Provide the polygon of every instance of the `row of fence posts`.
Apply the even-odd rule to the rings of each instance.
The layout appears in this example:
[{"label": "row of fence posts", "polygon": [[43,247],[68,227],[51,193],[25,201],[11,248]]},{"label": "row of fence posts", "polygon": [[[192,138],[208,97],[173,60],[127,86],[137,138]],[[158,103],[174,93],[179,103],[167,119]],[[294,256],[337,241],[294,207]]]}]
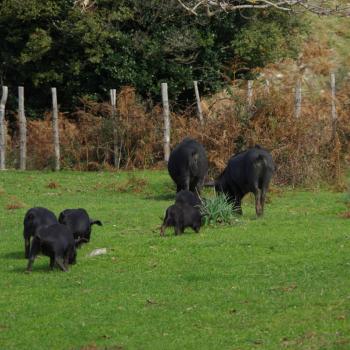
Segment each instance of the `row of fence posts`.
[{"label": "row of fence posts", "polygon": [[[21,85],[18,89],[18,110],[19,132],[19,139],[20,157],[19,166],[20,170],[26,170],[27,148],[27,127],[24,106],[24,89]],[[170,135],[171,131],[170,116],[170,108],[168,94],[168,87],[167,83],[161,83],[161,92],[163,107],[164,129],[163,145],[165,162],[168,162],[170,154]],[[5,109],[8,96],[8,86],[2,86],[2,97],[0,103],[0,170],[5,170],[6,166],[5,162],[6,158],[6,138],[7,132],[5,118]],[[55,162],[54,170],[60,171],[60,151],[59,132],[58,113],[57,92],[55,87],[51,88],[52,96],[52,119],[53,139]],[[116,101],[116,89],[110,89],[111,105],[111,115],[113,126],[113,133],[114,143],[113,148],[115,168],[119,169],[121,158],[121,144],[118,145],[118,117]],[[331,108],[333,136],[335,136],[336,130],[337,115],[336,106],[336,95],[335,74],[331,73]],[[295,109],[294,114],[296,119],[300,117],[302,108],[302,97],[301,78],[296,81],[295,94]],[[204,121],[197,81],[194,81],[194,88],[196,99],[197,109],[197,113],[201,126],[204,126]],[[247,84],[247,105],[248,111],[252,111],[253,103],[253,80],[249,80]],[[270,83],[266,80],[266,91],[269,92]]]},{"label": "row of fence posts", "polygon": [[[167,83],[161,83],[161,91],[163,107],[164,125],[164,158],[165,162],[168,162],[170,154],[170,133],[171,129],[170,122],[170,111],[168,95],[168,87]],[[198,86],[198,82],[194,80],[194,89],[196,98],[197,112],[198,117],[202,126],[204,125],[203,113],[202,110],[199,91]]]},{"label": "row of fence posts", "polygon": [[[336,104],[336,86],[335,73],[331,73],[330,77],[331,87],[331,107],[332,133],[333,137],[335,137],[336,131],[337,115]],[[295,91],[295,118],[299,118],[301,114],[302,106],[302,94],[301,79],[298,79],[296,84]]]}]

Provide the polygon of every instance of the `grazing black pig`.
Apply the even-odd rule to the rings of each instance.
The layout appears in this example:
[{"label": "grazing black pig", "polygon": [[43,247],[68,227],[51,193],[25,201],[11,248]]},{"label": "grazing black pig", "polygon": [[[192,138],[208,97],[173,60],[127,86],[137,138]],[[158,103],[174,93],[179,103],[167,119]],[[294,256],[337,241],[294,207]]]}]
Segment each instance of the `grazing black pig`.
[{"label": "grazing black pig", "polygon": [[76,263],[76,249],[75,247],[76,243],[72,233],[67,226],[60,224],[54,224],[47,227],[43,227],[38,230],[33,239],[29,255],[27,270],[29,273],[32,269],[32,266],[36,257],[40,252],[45,255],[50,257],[50,268],[53,269],[55,264],[65,273],[68,269],[68,264],[72,264]]},{"label": "grazing black pig", "polygon": [[161,229],[160,234],[162,236],[164,236],[165,229],[170,226],[173,226],[175,230],[175,235],[183,233],[186,227],[191,227],[194,231],[198,233],[200,229],[202,223],[202,219],[201,214],[199,209],[188,204],[175,204],[167,208]]},{"label": "grazing black pig", "polygon": [[215,182],[215,187],[216,191],[225,193],[234,205],[235,209],[238,213],[242,214],[241,204],[241,200],[245,194],[252,192],[255,197],[256,214],[259,216],[263,214],[266,195],[271,178],[275,170],[275,166],[271,154],[266,150],[257,145],[256,146],[231,157],[225,169],[217,179]]},{"label": "grazing black pig", "polygon": [[85,209],[80,208],[78,209],[67,209],[61,212],[59,216],[59,223],[66,225],[71,231],[77,243],[77,246],[80,246],[82,243],[90,241],[91,231],[91,225],[96,224],[102,226],[101,221],[97,220],[92,220]]},{"label": "grazing black pig", "polygon": [[194,192],[197,190],[199,192],[204,183],[204,179],[208,171],[208,162],[206,153],[204,148],[201,144],[194,140],[189,138],[186,138],[174,148],[170,155],[168,165],[168,172],[175,183],[177,187],[177,193],[181,190],[188,190]]},{"label": "grazing black pig", "polygon": [[25,242],[25,258],[29,258],[30,244],[30,238],[33,237],[40,228],[49,226],[53,224],[58,223],[57,219],[54,213],[49,210],[45,208],[39,207],[35,207],[28,210],[24,218],[24,223],[23,221],[24,227],[23,234]]}]

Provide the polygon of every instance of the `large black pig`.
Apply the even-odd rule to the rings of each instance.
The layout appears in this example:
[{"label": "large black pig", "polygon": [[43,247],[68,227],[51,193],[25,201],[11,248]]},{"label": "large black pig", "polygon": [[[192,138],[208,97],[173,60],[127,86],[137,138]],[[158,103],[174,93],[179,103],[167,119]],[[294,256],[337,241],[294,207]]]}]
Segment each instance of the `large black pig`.
[{"label": "large black pig", "polygon": [[204,147],[196,141],[190,138],[186,138],[174,148],[170,155],[168,165],[168,170],[170,175],[177,187],[177,193],[181,190],[188,190],[192,192],[199,191],[203,185],[205,176],[207,175],[208,169],[208,162],[206,153]]},{"label": "large black pig", "polygon": [[241,201],[244,195],[251,192],[255,195],[255,205],[257,217],[263,214],[266,195],[271,178],[275,170],[275,166],[271,155],[269,152],[258,145],[255,145],[254,147],[231,157],[225,169],[224,170],[215,182],[215,187],[216,191],[225,193],[233,204],[237,212],[242,214]]}]

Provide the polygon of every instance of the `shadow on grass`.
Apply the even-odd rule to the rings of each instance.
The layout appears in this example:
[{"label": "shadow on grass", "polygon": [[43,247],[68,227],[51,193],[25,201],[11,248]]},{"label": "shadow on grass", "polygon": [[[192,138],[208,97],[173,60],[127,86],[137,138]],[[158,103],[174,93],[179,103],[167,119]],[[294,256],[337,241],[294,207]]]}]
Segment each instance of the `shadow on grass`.
[{"label": "shadow on grass", "polygon": [[176,201],[175,200],[176,193],[168,193],[164,194],[150,195],[145,197],[146,200],[166,201],[172,200]]},{"label": "shadow on grass", "polygon": [[32,270],[30,273],[26,272],[27,265],[26,261],[23,265],[23,268],[22,266],[18,266],[10,270],[9,272],[13,273],[29,275],[34,274],[40,273],[41,274],[59,273],[63,272],[57,267],[55,267],[54,270],[51,270],[49,266],[49,263],[45,264],[43,264],[33,265]]},{"label": "shadow on grass", "polygon": [[24,256],[24,251],[15,251],[11,252],[8,252],[2,255],[3,258],[6,259],[23,259],[24,261],[26,260]]}]

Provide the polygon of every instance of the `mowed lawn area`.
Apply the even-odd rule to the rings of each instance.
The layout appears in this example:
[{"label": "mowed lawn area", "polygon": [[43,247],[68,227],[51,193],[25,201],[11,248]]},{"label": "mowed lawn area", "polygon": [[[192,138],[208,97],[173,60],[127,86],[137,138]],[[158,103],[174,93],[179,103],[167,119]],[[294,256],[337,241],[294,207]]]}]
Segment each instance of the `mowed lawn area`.
[{"label": "mowed lawn area", "polygon": [[[256,219],[252,199],[248,197],[243,206],[243,216],[232,226],[203,227],[199,235],[188,228],[183,235],[175,237],[172,229],[168,229],[165,238],[158,236],[163,212],[174,200],[174,187],[166,171],[138,171],[133,173],[29,172],[6,171],[0,174],[0,350],[23,349],[242,349],[350,349],[350,220],[339,215],[347,210],[346,194],[323,190],[311,191],[276,188],[270,192],[264,218]],[[77,263],[66,273],[57,270],[49,272],[49,258],[42,256],[36,260],[31,274],[24,273],[27,262],[24,258],[23,219],[26,210],[34,206],[44,206],[58,214],[65,208],[85,207],[92,217],[103,222],[103,227],[93,226],[92,240],[78,251]],[[89,258],[89,253],[96,248],[107,248],[107,254]],[[208,189],[206,195],[213,195]]]}]

